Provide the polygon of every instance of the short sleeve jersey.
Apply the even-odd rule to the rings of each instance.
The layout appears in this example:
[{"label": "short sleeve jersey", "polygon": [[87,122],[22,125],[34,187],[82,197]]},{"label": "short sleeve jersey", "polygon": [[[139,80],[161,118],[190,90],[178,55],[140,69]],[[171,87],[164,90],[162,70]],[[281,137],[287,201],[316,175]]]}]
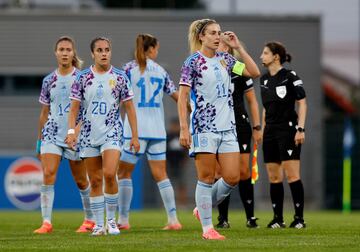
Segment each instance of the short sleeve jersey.
[{"label": "short sleeve jersey", "polygon": [[[161,66],[151,59],[147,59],[146,64],[146,69],[141,74],[139,66],[135,60],[128,63],[123,67],[128,77],[133,85],[134,96],[133,101],[136,111],[138,131],[139,138],[144,139],[166,139],[166,134],[164,118],[164,114],[163,97],[164,93],[171,95],[177,90],[174,84],[165,70]],[[127,115],[124,122],[124,134],[125,138],[131,138],[131,130]]]},{"label": "short sleeve jersey", "polygon": [[216,53],[214,57],[210,58],[203,55],[198,51],[189,57],[184,63],[181,70],[181,76],[179,84],[189,86],[191,89],[190,99],[191,107],[190,130],[191,134],[210,132],[219,132],[234,129],[235,122],[233,109],[232,88],[230,74],[231,76],[232,69],[236,62],[236,59],[228,53]]},{"label": "short sleeve jersey", "polygon": [[72,86],[70,97],[71,98],[82,102],[83,108],[82,121],[80,140],[80,147],[97,147],[109,141],[121,141],[123,128],[119,112],[119,105],[121,101],[132,99],[133,93],[130,82],[124,71],[118,69],[112,66],[107,73],[99,74],[93,71],[93,67],[91,66],[80,73]]},{"label": "short sleeve jersey", "polygon": [[67,134],[68,124],[68,115],[70,108],[70,100],[69,98],[71,86],[76,78],[77,75],[80,71],[74,68],[74,70],[69,74],[65,76],[59,74],[57,70],[54,71],[48,75],[44,78],[40,95],[39,100],[40,103],[50,106],[48,117],[48,119],[44,126],[42,130],[42,140],[49,143],[64,147],[67,147],[67,145],[64,141]]},{"label": "short sleeve jersey", "polygon": [[297,120],[297,114],[295,110],[295,101],[300,100],[306,97],[302,81],[296,73],[297,72],[283,68],[273,76],[268,73],[264,74],[260,79],[260,83],[262,100],[263,105],[266,111],[265,118],[267,124],[277,124],[288,123],[289,121],[296,122]]},{"label": "short sleeve jersey", "polygon": [[248,116],[247,112],[245,108],[244,99],[244,94],[248,91],[252,89],[253,89],[253,80],[250,78],[238,75],[233,73],[231,76],[231,80],[234,85],[233,99],[234,105],[235,118],[237,119],[239,117],[244,116],[247,118]]}]

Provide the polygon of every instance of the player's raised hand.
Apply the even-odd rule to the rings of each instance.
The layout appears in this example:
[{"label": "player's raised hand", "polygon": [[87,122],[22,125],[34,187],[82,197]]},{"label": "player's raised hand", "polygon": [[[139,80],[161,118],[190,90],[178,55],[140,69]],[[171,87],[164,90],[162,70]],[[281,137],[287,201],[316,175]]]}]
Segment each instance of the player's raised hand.
[{"label": "player's raised hand", "polygon": [[227,31],[223,33],[222,32],[221,37],[222,41],[227,45],[232,48],[237,49],[242,48],[242,46],[238,38],[234,32],[230,31]]}]

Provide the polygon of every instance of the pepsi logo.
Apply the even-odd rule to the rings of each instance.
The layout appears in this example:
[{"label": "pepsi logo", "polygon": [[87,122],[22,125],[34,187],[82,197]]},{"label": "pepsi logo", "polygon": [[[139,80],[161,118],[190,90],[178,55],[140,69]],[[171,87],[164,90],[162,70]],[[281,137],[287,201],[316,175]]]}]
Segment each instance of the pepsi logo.
[{"label": "pepsi logo", "polygon": [[32,210],[37,209],[40,205],[40,189],[42,184],[43,178],[43,174],[40,162],[35,159],[31,158],[20,158],[11,163],[6,173],[4,182],[5,188],[6,193],[9,200],[13,205],[20,209],[25,210]]}]

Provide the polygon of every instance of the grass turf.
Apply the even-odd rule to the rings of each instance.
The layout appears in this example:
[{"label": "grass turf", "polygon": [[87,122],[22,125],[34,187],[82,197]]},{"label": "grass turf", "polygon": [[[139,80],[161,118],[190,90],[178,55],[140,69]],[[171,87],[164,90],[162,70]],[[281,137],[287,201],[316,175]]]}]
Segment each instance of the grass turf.
[{"label": "grass turf", "polygon": [[[0,251],[77,251],[187,251],[278,251],[360,251],[360,212],[354,212],[350,214],[343,214],[339,212],[322,211],[316,212],[306,212],[306,220],[308,227],[303,230],[289,229],[291,228],[273,230],[265,228],[273,215],[269,212],[257,212],[258,222],[261,227],[257,229],[249,229],[245,227],[244,212],[230,211],[229,216],[231,228],[219,232],[228,238],[224,241],[206,241],[201,239],[201,226],[193,217],[190,211],[179,211],[179,216],[184,228],[180,231],[165,231],[161,230],[166,221],[165,213],[161,210],[147,210],[131,213],[131,230],[122,232],[119,236],[113,236],[91,237],[87,234],[78,234],[74,232],[81,222],[83,214],[79,211],[56,211],[53,215],[53,233],[44,235],[36,235],[31,232],[41,225],[40,212],[0,211]],[[291,213],[286,213],[286,223],[291,224]]]}]

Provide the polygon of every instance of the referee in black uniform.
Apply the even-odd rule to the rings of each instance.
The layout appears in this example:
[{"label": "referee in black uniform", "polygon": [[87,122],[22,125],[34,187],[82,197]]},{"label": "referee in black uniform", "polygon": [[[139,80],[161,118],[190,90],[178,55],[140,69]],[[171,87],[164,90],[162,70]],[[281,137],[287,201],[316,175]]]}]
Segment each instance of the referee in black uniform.
[{"label": "referee in black uniform", "polygon": [[[260,143],[262,139],[262,133],[260,123],[259,109],[258,104],[253,86],[253,79],[245,77],[232,73],[231,80],[234,87],[233,97],[237,136],[240,150],[240,160],[241,164],[240,171],[240,180],[238,186],[240,196],[245,210],[247,221],[246,226],[250,228],[254,228],[258,227],[256,220],[258,219],[254,216],[254,187],[251,181],[251,174],[249,165],[250,161],[251,145],[252,136],[255,142]],[[219,214],[217,227],[222,228],[226,228],[230,227],[228,220],[228,211],[230,198],[230,194],[218,206]],[[227,52],[233,55],[237,58],[240,58],[231,48],[227,47],[225,43],[220,42],[218,50]],[[251,116],[253,127],[251,126],[244,102],[244,96],[245,96]]]},{"label": "referee in black uniform", "polygon": [[[294,220],[289,226],[295,228],[306,228],[303,216],[304,202],[304,192],[303,185],[300,178],[300,157],[301,147],[305,139],[305,127],[304,129],[307,108],[304,89],[302,80],[298,76],[295,71],[284,69],[283,64],[291,61],[291,56],[287,54],[284,46],[278,42],[270,42],[265,45],[261,57],[262,63],[269,71],[260,78],[261,93],[263,106],[263,124],[264,128],[263,139],[263,147],[264,159],[270,182],[270,194],[273,208],[274,216],[273,220],[268,224],[268,228],[285,228],[285,223],[283,217],[283,204],[284,198],[283,177],[284,171],[291,190],[295,211]],[[298,115],[295,110],[295,104],[297,104]]]}]

